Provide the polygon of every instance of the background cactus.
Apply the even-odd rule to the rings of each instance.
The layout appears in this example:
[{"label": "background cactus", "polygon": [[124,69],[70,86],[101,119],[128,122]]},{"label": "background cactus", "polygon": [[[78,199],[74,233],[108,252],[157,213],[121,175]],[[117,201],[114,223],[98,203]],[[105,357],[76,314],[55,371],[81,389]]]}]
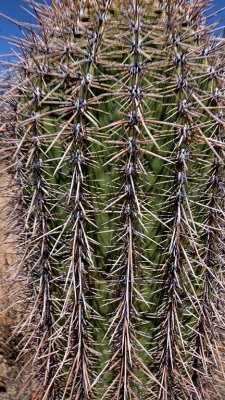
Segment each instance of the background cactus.
[{"label": "background cactus", "polygon": [[204,16],[210,1],[102,0],[94,1],[52,0],[52,6],[31,2],[36,21],[36,26],[27,25],[23,40],[13,40],[18,47],[18,62],[9,66],[2,102],[3,109],[1,117],[2,153],[18,194],[9,205],[11,212],[10,227],[19,226],[16,247],[21,260],[14,265],[15,275],[9,275],[17,290],[16,301],[19,306],[20,323],[12,331],[18,342],[19,360],[29,372],[21,394],[38,400],[57,399],[216,399],[223,398],[218,388],[224,377],[224,361],[221,350],[221,333],[224,328],[223,303],[224,243],[224,40],[217,36],[219,29]]}]

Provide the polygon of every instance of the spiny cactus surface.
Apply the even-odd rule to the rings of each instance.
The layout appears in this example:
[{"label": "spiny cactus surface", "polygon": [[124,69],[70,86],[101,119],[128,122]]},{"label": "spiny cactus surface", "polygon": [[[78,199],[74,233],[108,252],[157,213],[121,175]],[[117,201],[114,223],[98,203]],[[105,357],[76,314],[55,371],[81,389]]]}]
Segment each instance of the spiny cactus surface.
[{"label": "spiny cactus surface", "polygon": [[52,5],[40,4],[32,0],[29,5],[35,20],[35,24],[21,25],[24,38],[11,40],[17,49],[18,63],[8,63],[7,75],[3,80],[4,91],[1,102],[1,150],[18,194],[9,205],[11,212],[9,227],[17,226],[17,241],[15,247],[20,255],[20,262],[14,265],[15,273],[9,276],[17,290],[16,301],[20,321],[11,334],[18,341],[19,360],[27,376],[21,393],[35,400],[83,399],[144,400],[199,400],[222,399],[221,388],[224,377],[224,360],[221,348],[221,336],[224,329],[224,185],[224,40],[216,23],[210,23],[210,0],[164,0],[76,0],[51,1]]}]

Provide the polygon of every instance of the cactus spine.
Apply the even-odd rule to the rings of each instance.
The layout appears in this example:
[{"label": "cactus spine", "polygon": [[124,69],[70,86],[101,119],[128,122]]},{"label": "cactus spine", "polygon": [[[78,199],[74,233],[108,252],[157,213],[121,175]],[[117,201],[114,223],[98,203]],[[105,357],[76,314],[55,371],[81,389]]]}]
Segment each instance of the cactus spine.
[{"label": "cactus spine", "polygon": [[19,338],[20,362],[31,367],[24,385],[24,395],[36,399],[118,399],[198,400],[219,398],[219,381],[224,375],[224,363],[220,349],[220,334],[224,326],[223,306],[224,176],[224,72],[223,39],[217,37],[216,24],[208,24],[204,13],[209,2],[204,0],[188,1],[127,0],[123,2],[109,0],[89,1],[52,1],[52,6],[30,2],[36,14],[37,28],[27,25],[23,40],[14,41],[18,48],[18,63],[12,64],[10,76],[5,79],[6,87],[2,97],[3,111],[1,117],[2,145],[19,192],[12,215],[13,221],[25,221],[18,237],[18,250],[22,256],[16,271],[15,284],[20,277],[20,323],[12,333]]}]

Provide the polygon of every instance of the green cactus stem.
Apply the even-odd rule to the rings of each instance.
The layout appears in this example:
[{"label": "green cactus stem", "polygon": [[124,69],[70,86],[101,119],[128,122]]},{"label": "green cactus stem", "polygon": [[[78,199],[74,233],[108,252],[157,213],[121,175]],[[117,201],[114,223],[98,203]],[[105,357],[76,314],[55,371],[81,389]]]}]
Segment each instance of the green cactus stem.
[{"label": "green cactus stem", "polygon": [[224,42],[217,23],[212,22],[211,0],[126,0],[122,2],[118,0],[51,0],[51,6],[30,1],[29,5],[35,18],[35,24],[19,24],[24,38],[10,41],[16,46],[17,63],[1,62],[8,66],[2,81],[3,91],[1,98],[1,144],[17,193],[9,207],[13,207],[8,224],[20,224],[16,250],[21,258],[11,279],[12,291],[15,284],[19,295],[19,323],[11,333],[19,348],[18,362],[27,374],[21,394],[36,400],[93,399],[132,400],[199,400],[222,399],[221,384],[224,378],[224,360],[221,350],[221,334],[224,328],[224,138]]}]

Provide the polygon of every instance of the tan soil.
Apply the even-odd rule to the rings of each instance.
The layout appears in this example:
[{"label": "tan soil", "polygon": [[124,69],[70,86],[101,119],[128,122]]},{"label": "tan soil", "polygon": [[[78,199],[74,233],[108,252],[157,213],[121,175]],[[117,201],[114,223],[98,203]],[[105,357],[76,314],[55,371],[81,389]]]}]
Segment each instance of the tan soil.
[{"label": "tan soil", "polygon": [[17,377],[19,368],[15,360],[16,356],[15,349],[9,341],[10,334],[17,318],[18,318],[15,313],[15,307],[10,307],[15,300],[16,295],[9,297],[10,289],[8,280],[6,279],[6,275],[12,274],[9,267],[14,265],[16,260],[15,255],[15,250],[13,246],[13,235],[6,237],[6,222],[7,216],[10,210],[9,206],[11,200],[12,192],[6,189],[10,187],[10,175],[6,173],[0,173],[0,400],[14,400],[17,398],[23,400],[21,396],[17,397],[22,382],[15,378]]}]

